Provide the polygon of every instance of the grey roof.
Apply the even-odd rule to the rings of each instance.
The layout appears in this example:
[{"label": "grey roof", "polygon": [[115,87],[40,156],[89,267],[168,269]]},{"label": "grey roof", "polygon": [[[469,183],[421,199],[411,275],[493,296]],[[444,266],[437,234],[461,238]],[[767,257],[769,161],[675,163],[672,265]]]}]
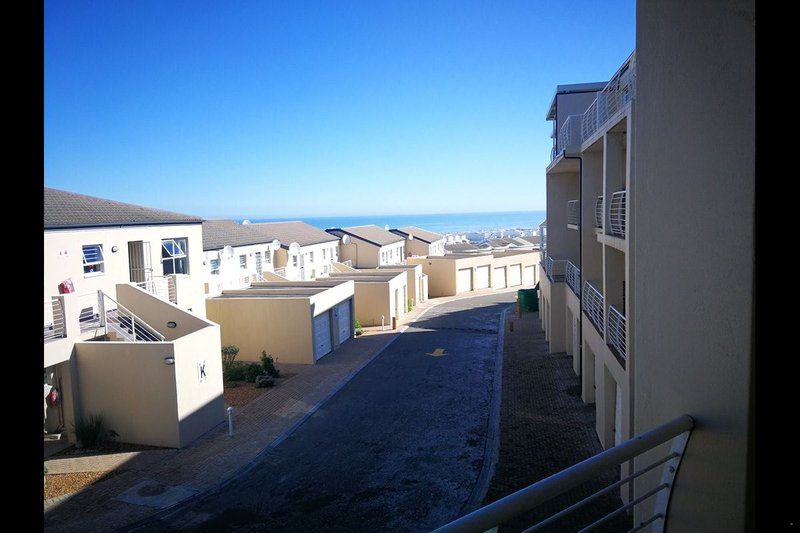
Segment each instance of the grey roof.
[{"label": "grey roof", "polygon": [[232,220],[206,220],[202,222],[203,245],[203,249],[207,251],[221,249],[225,246],[245,246],[272,242],[273,239],[263,235],[263,233],[252,228],[250,224],[240,224]]},{"label": "grey roof", "polygon": [[539,244],[540,242],[540,236],[536,235],[537,236],[524,236],[516,237],[515,240],[520,241],[520,243],[524,245],[535,244]]},{"label": "grey roof", "polygon": [[555,120],[556,106],[556,99],[559,94],[568,94],[592,92],[597,92],[603,90],[608,83],[608,81],[596,82],[572,84],[557,85],[556,89],[547,112],[546,120]]},{"label": "grey roof", "polygon": [[199,217],[110,200],[44,187],[44,229],[138,225],[173,224],[200,224],[203,219]]},{"label": "grey roof", "polygon": [[474,251],[482,251],[487,250],[490,246],[482,245],[478,245],[470,243],[446,243],[444,246],[445,249],[451,252],[461,252],[473,250]]},{"label": "grey roof", "polygon": [[330,228],[325,230],[331,234],[341,236],[346,234],[372,244],[380,247],[405,240],[405,238],[401,236],[373,225],[358,226],[343,228]]},{"label": "grey roof", "polygon": [[389,230],[392,232],[405,237],[411,234],[414,238],[430,244],[440,240],[444,238],[444,236],[427,230],[412,226],[408,226]]},{"label": "grey roof", "polygon": [[518,244],[507,238],[496,238],[494,239],[489,239],[488,242],[492,247],[500,247],[513,246],[517,246]]},{"label": "grey roof", "polygon": [[288,221],[284,222],[276,222],[254,223],[248,224],[270,240],[275,239],[280,240],[282,248],[287,248],[293,242],[297,242],[300,246],[304,246],[327,242],[338,241],[337,237],[323,230],[301,221]]}]

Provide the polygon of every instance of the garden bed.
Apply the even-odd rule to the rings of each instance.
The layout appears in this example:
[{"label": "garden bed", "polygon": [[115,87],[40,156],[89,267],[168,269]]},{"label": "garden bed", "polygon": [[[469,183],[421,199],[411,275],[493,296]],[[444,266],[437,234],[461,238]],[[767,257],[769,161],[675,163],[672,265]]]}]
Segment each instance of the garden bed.
[{"label": "garden bed", "polygon": [[169,449],[164,447],[110,441],[103,444],[100,448],[92,449],[77,448],[75,445],[73,445],[48,457],[48,459],[62,457],[71,457],[92,456],[119,453],[154,450]]},{"label": "garden bed", "polygon": [[116,471],[94,472],[82,472],[55,474],[49,474],[45,475],[44,499],[46,500],[65,495],[77,492],[91,485],[109,478],[122,472],[124,470],[114,470]]},{"label": "garden bed", "polygon": [[275,379],[275,384],[271,387],[265,387],[259,388],[253,383],[245,381],[229,381],[223,382],[225,407],[243,407],[266,392],[277,387],[296,374],[292,373],[284,374],[282,373],[280,377]]}]

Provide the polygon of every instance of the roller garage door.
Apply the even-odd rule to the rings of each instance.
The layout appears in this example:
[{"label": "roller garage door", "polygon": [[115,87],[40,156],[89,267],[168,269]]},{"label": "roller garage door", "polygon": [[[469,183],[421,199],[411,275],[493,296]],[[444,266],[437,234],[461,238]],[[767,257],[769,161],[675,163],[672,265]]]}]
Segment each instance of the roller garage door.
[{"label": "roller garage door", "polygon": [[351,317],[350,304],[350,300],[347,300],[337,305],[335,313],[338,315],[339,341],[340,344],[350,338],[352,326],[354,322]]},{"label": "roller garage door", "polygon": [[476,270],[476,276],[475,289],[482,289],[489,288],[490,284],[490,265],[484,266],[478,266]]},{"label": "roller garage door", "polygon": [[494,288],[498,289],[506,287],[506,267],[495,267],[494,270]]},{"label": "roller garage door", "polygon": [[331,320],[331,309],[313,318],[314,355],[314,359],[317,360],[332,351],[331,328],[330,330]]},{"label": "roller garage door", "polygon": [[456,292],[459,293],[473,290],[472,279],[472,268],[467,268],[465,269],[459,269],[457,272],[457,283]]},{"label": "roller garage door", "polygon": [[528,286],[533,286],[535,283],[535,266],[525,266],[523,270],[523,285]]},{"label": "roller garage door", "polygon": [[516,286],[521,284],[521,264],[514,265],[510,265],[508,268],[508,286],[511,287]]}]

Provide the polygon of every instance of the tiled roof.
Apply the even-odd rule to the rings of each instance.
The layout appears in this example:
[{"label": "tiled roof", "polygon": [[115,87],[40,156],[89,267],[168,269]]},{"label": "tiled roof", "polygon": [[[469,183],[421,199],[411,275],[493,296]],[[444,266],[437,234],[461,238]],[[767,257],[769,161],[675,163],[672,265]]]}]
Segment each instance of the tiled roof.
[{"label": "tiled roof", "polygon": [[262,233],[252,228],[250,224],[240,224],[232,220],[206,220],[202,222],[203,245],[203,250],[216,250],[221,249],[225,246],[242,246],[271,243],[273,239],[267,237]]},{"label": "tiled roof", "polygon": [[479,251],[488,250],[490,247],[486,245],[478,245],[470,243],[446,243],[444,246],[445,249],[451,252]]},{"label": "tiled roof", "polygon": [[46,187],[44,191],[44,229],[84,227],[123,226],[128,225],[201,223],[202,219],[198,217],[164,210],[150,208]]},{"label": "tiled roof", "polygon": [[405,234],[401,236],[412,235],[414,238],[430,244],[440,240],[444,238],[444,236],[427,230],[412,226],[404,227],[389,230],[394,233],[399,234]]},{"label": "tiled roof", "polygon": [[283,248],[287,248],[292,242],[296,242],[301,246],[305,246],[327,242],[338,241],[338,237],[311,225],[301,221],[288,221],[284,222],[250,223],[249,225],[271,240],[276,239],[280,241]]},{"label": "tiled roof", "polygon": [[331,228],[326,231],[334,235],[338,235],[347,234],[378,246],[383,246],[405,240],[405,238],[374,225],[365,225],[343,228]]}]

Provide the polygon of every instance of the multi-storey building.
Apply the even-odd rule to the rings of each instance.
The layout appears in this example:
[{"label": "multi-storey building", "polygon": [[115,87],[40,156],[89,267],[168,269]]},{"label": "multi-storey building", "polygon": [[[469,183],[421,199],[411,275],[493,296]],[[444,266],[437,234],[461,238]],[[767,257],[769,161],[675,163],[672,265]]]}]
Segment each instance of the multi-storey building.
[{"label": "multi-storey building", "polygon": [[248,225],[263,233],[265,238],[272,239],[280,243],[276,250],[274,263],[275,273],[291,281],[308,281],[326,277],[330,274],[332,263],[339,261],[339,238],[311,225],[301,221],[288,221],[284,222],[254,223]]},{"label": "multi-storey building", "polygon": [[389,265],[405,264],[405,249],[407,238],[378,227],[374,225],[364,225],[344,228],[328,228],[327,232],[341,239],[340,248],[340,255],[343,261],[350,261],[353,268],[374,268]]},{"label": "multi-storey building", "polygon": [[445,237],[440,234],[412,226],[398,228],[392,229],[389,231],[407,239],[406,248],[406,253],[408,257],[415,256],[440,256],[444,255],[444,251]]}]

